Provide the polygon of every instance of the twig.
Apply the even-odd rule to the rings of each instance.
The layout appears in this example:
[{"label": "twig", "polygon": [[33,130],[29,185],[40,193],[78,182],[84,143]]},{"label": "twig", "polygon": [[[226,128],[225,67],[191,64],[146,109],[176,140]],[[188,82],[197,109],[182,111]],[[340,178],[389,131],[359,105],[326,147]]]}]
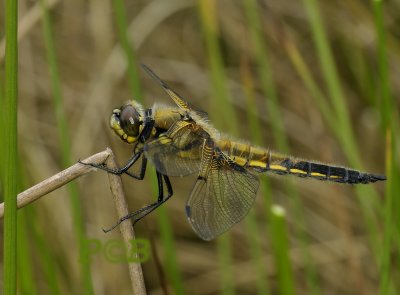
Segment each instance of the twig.
[{"label": "twig", "polygon": [[[121,178],[120,176],[108,173],[111,190],[113,195],[118,216],[120,218],[129,214],[128,207],[123,189]],[[132,262],[128,264],[132,286],[135,295],[143,295],[147,294],[144,281],[142,269],[140,263],[132,263]],[[131,220],[127,220],[122,222],[119,227],[129,253],[132,246],[131,242],[135,237]],[[118,168],[113,155],[112,151],[108,149],[110,155],[109,156],[106,163],[109,168]]]},{"label": "twig", "polygon": [[[95,170],[95,168],[78,163],[56,174],[51,177],[20,193],[17,197],[17,207],[22,208],[38,199],[43,196],[51,192],[73,180],[91,171]],[[101,164],[105,162],[109,156],[112,151],[108,149],[84,160],[84,162],[91,163]],[[4,217],[4,203],[0,203],[0,218]]]},{"label": "twig", "polygon": [[[89,172],[96,170],[96,168],[78,163],[70,167],[41,182],[34,186],[17,195],[17,207],[22,208],[49,193],[77,178]],[[123,217],[129,213],[122,185],[121,177],[113,174],[109,174],[110,187],[114,198],[117,211],[119,217]],[[138,263],[129,263],[128,266],[133,290],[135,295],[143,295],[147,294],[146,292],[141,265]],[[83,160],[83,162],[88,163],[101,164],[106,162],[108,167],[113,168],[117,168],[112,150],[108,148],[107,149],[90,157]],[[131,242],[135,237],[132,224],[129,220],[121,223],[120,229],[128,251],[132,246]],[[0,220],[4,215],[4,203],[0,203]]]}]

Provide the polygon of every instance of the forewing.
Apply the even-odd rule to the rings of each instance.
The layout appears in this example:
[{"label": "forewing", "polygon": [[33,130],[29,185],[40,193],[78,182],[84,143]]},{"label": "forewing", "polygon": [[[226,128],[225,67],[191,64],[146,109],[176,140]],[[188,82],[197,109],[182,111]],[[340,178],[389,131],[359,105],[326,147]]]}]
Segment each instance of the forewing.
[{"label": "forewing", "polygon": [[199,170],[201,158],[201,147],[204,141],[198,131],[193,124],[185,121],[177,121],[168,131],[162,134],[156,139],[145,144],[144,149],[145,155],[161,174],[172,176],[183,176],[198,172]]},{"label": "forewing", "polygon": [[195,185],[187,202],[186,209],[188,220],[195,232],[204,240],[210,240],[223,233],[242,220],[246,216],[253,204],[256,196],[259,185],[259,178],[235,163],[222,153],[219,157],[213,158],[206,177],[199,177]]},{"label": "forewing", "polygon": [[160,78],[149,68],[146,65],[142,64],[143,69],[159,84],[170,97],[178,107],[188,111],[193,111],[198,115],[203,118],[207,118],[208,116],[207,112],[201,110],[187,102],[184,98],[175,91],[173,90]]}]

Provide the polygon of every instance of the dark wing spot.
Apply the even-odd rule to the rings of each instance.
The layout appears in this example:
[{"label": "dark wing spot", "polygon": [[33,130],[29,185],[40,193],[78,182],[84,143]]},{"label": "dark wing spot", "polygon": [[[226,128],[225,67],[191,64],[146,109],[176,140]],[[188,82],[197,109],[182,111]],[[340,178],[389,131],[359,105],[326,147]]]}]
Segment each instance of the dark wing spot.
[{"label": "dark wing spot", "polygon": [[185,206],[185,209],[187,217],[189,217],[190,219],[191,215],[191,207],[189,206]]}]

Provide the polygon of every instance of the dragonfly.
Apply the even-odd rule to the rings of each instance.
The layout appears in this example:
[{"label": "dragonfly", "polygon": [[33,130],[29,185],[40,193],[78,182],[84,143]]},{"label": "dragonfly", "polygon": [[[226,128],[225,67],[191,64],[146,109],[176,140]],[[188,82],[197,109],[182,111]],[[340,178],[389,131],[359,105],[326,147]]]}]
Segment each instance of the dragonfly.
[{"label": "dragonfly", "polygon": [[[133,155],[124,166],[118,169],[111,169],[104,164],[82,163],[118,175],[124,174],[139,180],[144,179],[148,162],[155,166],[158,186],[158,197],[156,201],[119,219],[115,225],[103,231],[110,231],[124,221],[130,219],[135,223],[153,211],[172,197],[173,190],[169,177],[181,177],[193,174],[198,175],[185,207],[187,219],[196,234],[204,240],[211,240],[227,231],[245,217],[254,204],[260,181],[258,177],[262,174],[294,175],[298,177],[350,184],[366,184],[385,180],[386,176],[362,172],[341,166],[324,164],[316,161],[310,161],[286,155],[233,139],[215,129],[209,121],[207,113],[193,106],[163,81],[148,66],[142,65],[143,69],[159,84],[174,102],[174,106],[166,106],[156,103],[150,108],[145,108],[135,100],[129,101],[119,108],[113,110],[110,119],[110,127],[122,141],[133,146]],[[140,172],[135,174],[128,170],[141,159]],[[165,185],[167,194],[164,192]]]}]

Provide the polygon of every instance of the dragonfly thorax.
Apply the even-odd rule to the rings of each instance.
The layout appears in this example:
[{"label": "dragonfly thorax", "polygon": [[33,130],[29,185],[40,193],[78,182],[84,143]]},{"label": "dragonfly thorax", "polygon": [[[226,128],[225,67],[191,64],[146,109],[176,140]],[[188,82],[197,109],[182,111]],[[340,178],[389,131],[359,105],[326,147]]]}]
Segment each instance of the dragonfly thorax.
[{"label": "dragonfly thorax", "polygon": [[138,104],[133,104],[132,102],[128,102],[128,103],[122,106],[118,109],[114,109],[111,115],[110,120],[110,126],[119,137],[124,141],[131,144],[137,141],[139,135],[142,130],[143,126],[143,114],[141,106]]}]

